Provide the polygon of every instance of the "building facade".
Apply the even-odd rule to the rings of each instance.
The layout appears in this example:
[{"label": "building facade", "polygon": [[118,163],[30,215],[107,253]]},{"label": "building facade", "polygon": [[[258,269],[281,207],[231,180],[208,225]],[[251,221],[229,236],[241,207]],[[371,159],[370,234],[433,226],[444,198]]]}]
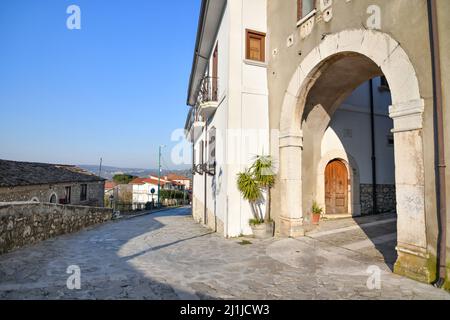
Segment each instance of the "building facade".
[{"label": "building facade", "polygon": [[[450,170],[445,165],[450,159],[450,115],[448,111],[450,94],[450,38],[446,36],[450,23],[450,2],[443,0],[282,0],[231,0],[226,2],[217,0],[203,3],[188,102],[191,107],[186,127],[194,147],[193,213],[195,218],[229,236],[250,233],[248,205],[241,199],[236,187],[236,173],[246,168],[254,154],[269,153],[277,166],[277,179],[271,194],[271,210],[278,236],[301,237],[308,227],[313,203],[323,207],[327,216],[354,216],[365,214],[396,211],[398,216],[396,272],[426,282],[448,278],[450,256],[449,223],[446,202],[450,197]],[[244,146],[249,134],[263,131],[261,142],[254,138],[249,149]],[[219,82],[200,81],[205,76],[213,79],[217,76]],[[204,98],[201,88],[209,88],[211,93]]]},{"label": "building facade", "polygon": [[83,206],[104,207],[104,186],[105,180],[90,173],[74,166],[33,163],[0,160],[0,202],[35,202],[59,204],[66,204]]},{"label": "building facade", "polygon": [[[436,264],[441,263],[440,273],[448,263],[448,219],[445,215],[445,199],[449,199],[449,170],[444,163],[449,161],[449,113],[450,73],[449,41],[446,33],[450,25],[449,15],[450,3],[444,0],[347,1],[269,0],[267,9],[269,37],[268,52],[270,56],[268,70],[270,127],[279,131],[279,140],[271,145],[271,154],[278,159],[280,166],[276,185],[272,195],[272,205],[279,234],[286,236],[299,236],[303,234],[312,203],[323,199],[323,164],[329,161],[338,161],[348,168],[349,193],[358,194],[358,168],[348,156],[355,158],[356,140],[346,146],[344,155],[337,150],[324,160],[323,144],[318,143],[336,121],[344,120],[338,108],[342,101],[362,83],[384,75],[389,85],[392,101],[388,111],[393,124],[395,200],[398,218],[397,260],[395,272],[428,282],[436,280]],[[389,189],[380,180],[375,187],[380,190]],[[439,105],[445,107],[442,116],[437,117]],[[384,171],[384,166],[377,162],[377,172]],[[444,142],[438,149],[439,139]],[[370,163],[370,153],[365,160]],[[363,133],[370,130],[370,125]]]},{"label": "building facade", "polygon": [[[267,60],[265,56],[265,46],[267,28],[266,17],[267,4],[265,0],[248,0],[244,1],[203,1],[201,12],[195,53],[188,96],[188,104],[192,107],[187,120],[186,127],[187,137],[193,144],[193,160],[194,166],[193,187],[193,215],[196,220],[227,236],[232,237],[251,232],[248,222],[252,215],[249,204],[242,199],[236,185],[236,175],[250,164],[255,155],[269,151],[268,124]],[[243,135],[243,130],[252,133],[257,139]]]},{"label": "building facade", "polygon": [[[148,203],[157,203],[158,199],[158,179],[150,178],[136,178],[130,183],[132,186],[132,200],[133,204],[142,204],[144,205]],[[161,179],[160,184],[160,189],[164,189],[167,182]]]}]

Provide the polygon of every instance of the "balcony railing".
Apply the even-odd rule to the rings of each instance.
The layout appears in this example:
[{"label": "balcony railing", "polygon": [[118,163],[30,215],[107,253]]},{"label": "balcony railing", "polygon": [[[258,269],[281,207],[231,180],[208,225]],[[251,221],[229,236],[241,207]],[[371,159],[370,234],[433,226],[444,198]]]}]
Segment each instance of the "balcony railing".
[{"label": "balcony railing", "polygon": [[200,104],[210,102],[217,102],[218,100],[218,78],[216,77],[206,77],[202,79],[202,80],[199,93],[198,103]]}]

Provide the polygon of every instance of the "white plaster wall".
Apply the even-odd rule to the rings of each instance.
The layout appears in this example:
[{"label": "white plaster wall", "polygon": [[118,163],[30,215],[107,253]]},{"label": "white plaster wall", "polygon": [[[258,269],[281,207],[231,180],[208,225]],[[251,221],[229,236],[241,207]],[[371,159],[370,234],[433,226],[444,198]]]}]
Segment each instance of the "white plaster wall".
[{"label": "white plaster wall", "polygon": [[133,202],[136,203],[144,203],[151,202],[152,198],[151,189],[154,188],[155,190],[153,197],[154,200],[157,201],[158,191],[157,186],[152,184],[144,183],[146,184],[141,185],[137,185],[137,184],[133,185],[132,189],[133,195]]},{"label": "white plaster wall", "polygon": [[[219,104],[214,115],[208,122],[208,133],[204,130],[200,137],[194,142],[196,164],[200,164],[200,145],[202,141],[208,141],[211,128],[215,128],[217,136],[216,149],[216,158],[217,164],[215,177],[211,176],[206,176],[206,203],[208,210],[216,215],[221,221],[225,223],[226,207],[226,175],[223,174],[226,160],[225,134],[226,130],[228,114],[228,100],[227,96],[228,92],[229,56],[229,26],[230,20],[229,9],[227,5],[217,36],[216,42],[218,45],[218,96]],[[205,175],[194,174],[193,179],[193,187],[194,197],[203,203],[205,202]],[[209,148],[205,149],[204,161],[208,161]],[[210,67],[207,74],[212,75],[212,55],[210,58]],[[203,212],[203,207],[199,209]]]},{"label": "white plaster wall", "polygon": [[[229,139],[228,150],[231,162],[228,167],[229,184],[228,193],[229,215],[229,236],[236,236],[240,234],[252,234],[248,222],[253,216],[248,202],[242,199],[236,185],[236,175],[247,168],[258,154],[269,154],[269,136],[267,68],[264,63],[253,63],[245,60],[246,38],[246,29],[267,33],[266,16],[266,0],[234,0],[232,20],[233,27],[230,34],[234,50],[229,51],[232,57],[230,85],[230,90],[233,94],[230,110],[231,128],[242,130],[239,139]],[[268,44],[266,38],[266,49]]]},{"label": "white plaster wall", "polygon": [[[322,157],[334,150],[338,150],[343,151],[350,155],[354,158],[359,168],[360,179],[361,184],[372,184],[371,135],[369,83],[367,82],[356,89],[353,93],[336,112],[333,116],[329,127],[326,131],[322,141]],[[388,137],[394,124],[388,115],[388,108],[391,102],[390,96],[389,92],[381,92],[378,90],[379,82],[379,78],[374,79],[374,92],[376,143],[377,169],[377,184],[395,184],[394,146],[388,146]]]},{"label": "white plaster wall", "polygon": [[[266,21],[266,0],[236,0],[228,2],[221,26],[218,33],[219,63],[218,71],[219,77],[219,106],[215,114],[208,123],[208,130],[214,127],[217,133],[216,148],[216,154],[217,164],[215,177],[207,176],[207,206],[209,211],[214,213],[224,224],[226,236],[232,237],[252,233],[247,221],[252,217],[249,204],[242,199],[236,185],[236,175],[248,166],[256,154],[269,153],[269,141],[268,132],[269,124],[268,115],[267,80],[265,64],[253,64],[245,61],[245,29],[250,29],[262,32],[267,32]],[[204,202],[204,176],[195,175],[193,179],[194,196],[200,201]],[[208,140],[205,130],[195,144],[197,164],[199,163],[200,140]],[[209,66],[212,71],[212,59]]]}]

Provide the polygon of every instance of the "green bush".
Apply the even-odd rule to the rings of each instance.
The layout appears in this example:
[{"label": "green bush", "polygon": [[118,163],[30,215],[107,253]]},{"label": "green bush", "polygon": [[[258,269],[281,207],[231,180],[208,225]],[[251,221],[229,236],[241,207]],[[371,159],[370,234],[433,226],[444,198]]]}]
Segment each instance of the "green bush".
[{"label": "green bush", "polygon": [[117,183],[118,184],[128,184],[137,177],[134,176],[125,174],[118,174],[113,177],[113,181]]},{"label": "green bush", "polygon": [[176,199],[180,200],[184,199],[185,195],[183,191],[177,190],[169,190],[163,189],[161,190],[160,191],[160,200],[171,199]]}]

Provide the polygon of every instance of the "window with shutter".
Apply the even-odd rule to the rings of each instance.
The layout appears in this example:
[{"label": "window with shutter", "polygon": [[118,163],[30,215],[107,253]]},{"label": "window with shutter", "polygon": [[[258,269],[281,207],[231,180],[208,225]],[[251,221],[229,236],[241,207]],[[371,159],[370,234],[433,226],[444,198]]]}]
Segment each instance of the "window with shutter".
[{"label": "window with shutter", "polygon": [[315,0],[297,0],[297,20],[300,20],[305,17],[312,12],[315,8]]},{"label": "window with shutter", "polygon": [[266,34],[259,32],[250,30],[246,30],[246,59],[261,62],[265,62],[265,40]]}]

